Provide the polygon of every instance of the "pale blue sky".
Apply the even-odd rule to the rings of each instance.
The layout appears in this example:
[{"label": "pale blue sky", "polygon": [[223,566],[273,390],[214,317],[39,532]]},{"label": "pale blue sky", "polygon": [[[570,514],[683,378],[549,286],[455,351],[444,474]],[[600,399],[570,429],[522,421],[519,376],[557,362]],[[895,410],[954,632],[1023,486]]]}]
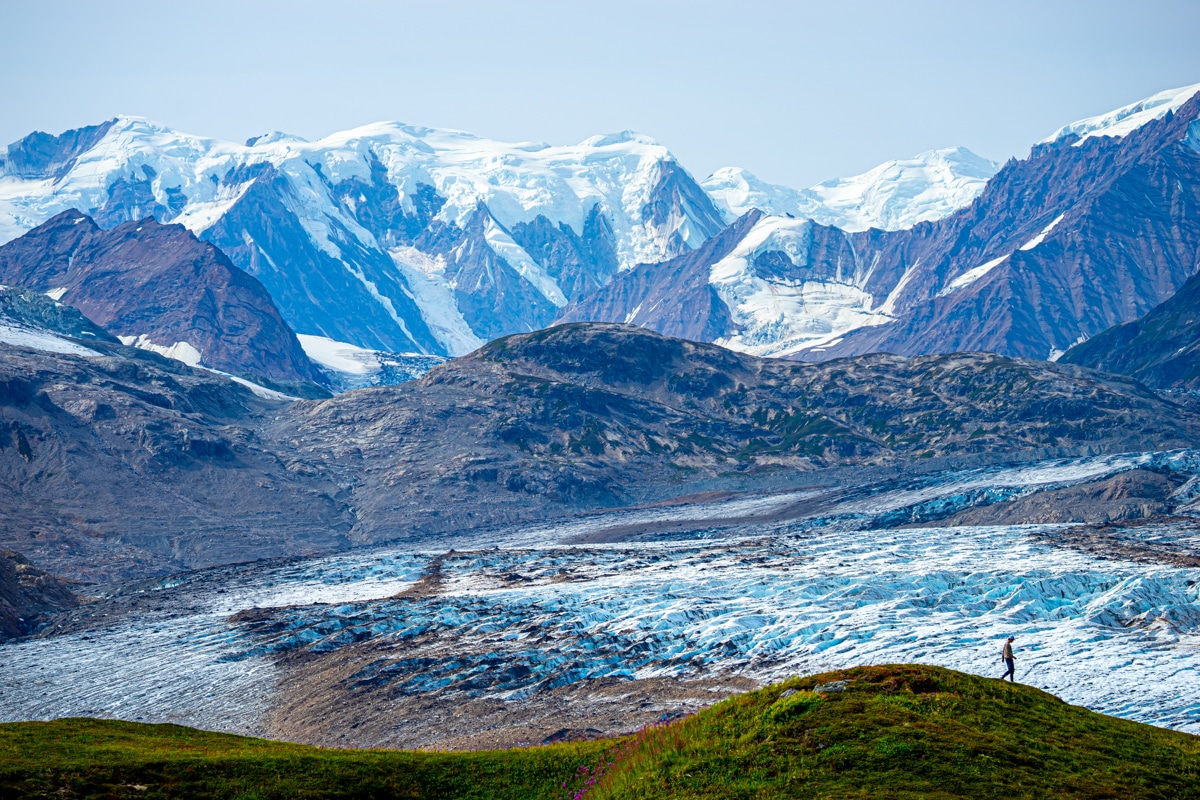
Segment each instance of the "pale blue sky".
[{"label": "pale blue sky", "polygon": [[744,166],[770,181],[803,186],[933,148],[960,144],[995,160],[1027,153],[1030,145],[1063,124],[1140,99],[1160,90],[1200,82],[1199,0],[1031,2],[673,2],[596,0],[592,2],[250,2],[158,2],[29,2],[0,4],[0,142],[8,143],[37,128],[55,133],[123,113],[146,116],[184,131],[237,140],[278,128],[310,138],[381,119],[461,129],[500,139],[574,143],[592,134],[633,128],[663,141],[699,178],[724,165]]}]

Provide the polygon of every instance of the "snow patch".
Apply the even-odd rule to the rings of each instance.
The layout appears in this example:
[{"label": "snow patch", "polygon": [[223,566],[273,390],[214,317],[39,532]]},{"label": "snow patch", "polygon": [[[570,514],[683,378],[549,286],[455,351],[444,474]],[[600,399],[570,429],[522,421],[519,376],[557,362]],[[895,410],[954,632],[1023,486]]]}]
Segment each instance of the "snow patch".
[{"label": "snow patch", "polygon": [[47,331],[16,325],[0,320],[0,343],[30,348],[49,352],[88,357],[104,357],[100,353]]},{"label": "snow patch", "polygon": [[60,301],[68,289],[68,287],[57,287],[45,292],[45,295],[56,302]]},{"label": "snow patch", "polygon": [[145,333],[137,336],[127,335],[118,337],[122,344],[155,353],[181,362],[192,367],[199,367],[202,359],[202,353],[191,344],[185,341],[179,341],[169,345],[154,344]]},{"label": "snow patch", "polygon": [[1050,223],[1036,236],[1019,247],[1019,250],[1024,251],[1032,250],[1042,243],[1047,235],[1063,220],[1065,214],[1061,214]]},{"label": "snow patch", "polygon": [[296,335],[306,354],[311,360],[324,367],[340,372],[356,375],[363,375],[378,368],[379,364],[375,351],[320,336],[301,334]]},{"label": "snow patch", "polygon": [[974,283],[1009,258],[1011,254],[1006,254],[971,269],[956,278],[937,294],[937,297],[943,297]]},{"label": "snow patch", "polygon": [[440,357],[411,353],[402,354],[371,350],[324,337],[304,334],[296,334],[307,356],[330,375],[334,388],[342,391],[380,385],[393,385],[418,378],[434,366],[446,360]]}]

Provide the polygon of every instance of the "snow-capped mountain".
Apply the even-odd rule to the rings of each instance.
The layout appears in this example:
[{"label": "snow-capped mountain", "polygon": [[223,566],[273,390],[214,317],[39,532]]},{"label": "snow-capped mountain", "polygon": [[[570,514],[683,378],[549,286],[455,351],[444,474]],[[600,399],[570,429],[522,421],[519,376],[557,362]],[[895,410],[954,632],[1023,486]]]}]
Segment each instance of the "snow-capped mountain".
[{"label": "snow-capped mountain", "polygon": [[746,170],[734,167],[722,168],[700,183],[730,220],[754,208],[772,215],[804,218],[850,231],[871,229],[894,230],[909,228],[920,222],[941,219],[970,204],[1001,166],[962,147],[926,151],[910,159],[889,161],[857,176],[830,180],[803,190],[765,182]]},{"label": "snow-capped mountain", "polygon": [[180,133],[140,118],[122,117],[55,137],[38,132],[8,147],[0,173],[0,240],[8,240],[71,207],[86,212],[105,227],[149,216],[180,224],[219,247],[267,287],[286,319],[297,331],[375,349],[459,355],[498,335],[545,326],[566,303],[606,283],[619,269],[675,256],[699,245],[724,225],[718,210],[666,148],[632,132],[593,138],[574,146],[498,142],[458,132],[382,123],[335,134],[313,143],[278,132],[256,138],[243,145]]},{"label": "snow-capped mountain", "polygon": [[1200,91],[1200,83],[1180,88],[1165,90],[1150,97],[1103,114],[1083,119],[1062,127],[1038,144],[1047,144],[1069,139],[1077,146],[1089,138],[1100,136],[1120,138],[1148,123],[1175,112]]},{"label": "snow-capped mountain", "polygon": [[971,203],[957,213],[900,230],[847,230],[804,219],[748,212],[708,246],[663,263],[642,265],[562,312],[562,321],[599,320],[639,324],[673,335],[710,341],[755,354],[820,359],[869,352],[913,354],[979,350],[1043,358],[1062,353],[1077,341],[1140,316],[1172,295],[1196,271],[1200,256],[1200,97],[1178,102],[1187,91],[1175,91],[1069,127],[1076,133],[1035,145],[1028,158],[1006,164]]}]

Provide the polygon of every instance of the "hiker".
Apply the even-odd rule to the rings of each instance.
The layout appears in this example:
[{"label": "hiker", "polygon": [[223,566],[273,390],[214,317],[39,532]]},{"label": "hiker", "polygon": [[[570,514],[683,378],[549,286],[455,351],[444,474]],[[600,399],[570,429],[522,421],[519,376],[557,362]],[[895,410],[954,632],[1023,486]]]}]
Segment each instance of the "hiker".
[{"label": "hiker", "polygon": [[1007,667],[1007,671],[1002,675],[1001,680],[1008,676],[1011,682],[1015,682],[1015,662],[1012,644],[1014,640],[1014,636],[1009,636],[1004,645],[1001,656]]}]

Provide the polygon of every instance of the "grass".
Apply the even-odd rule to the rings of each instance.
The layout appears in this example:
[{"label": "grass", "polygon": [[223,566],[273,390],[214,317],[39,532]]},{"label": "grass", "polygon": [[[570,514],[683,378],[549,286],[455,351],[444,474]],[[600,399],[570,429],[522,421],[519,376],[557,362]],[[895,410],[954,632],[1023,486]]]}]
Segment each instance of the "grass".
[{"label": "grass", "polygon": [[250,800],[281,798],[407,798],[437,800],[451,798],[531,800],[560,797],[562,780],[570,776],[580,762],[593,759],[606,743],[569,744],[479,753],[431,753],[407,751],[326,749],[196,730],[176,725],[155,725],[92,719],[64,719],[45,723],[13,723],[0,725],[0,797],[121,798],[242,798]]},{"label": "grass", "polygon": [[[588,800],[659,798],[899,798],[1200,798],[1200,737],[1110,717],[1068,704],[1037,689],[925,666],[889,666],[860,668],[795,679],[725,701],[674,726],[643,732],[630,755],[608,771],[586,795]],[[835,680],[850,681],[843,693],[816,694],[816,685]]]},{"label": "grass", "polygon": [[[582,798],[600,800],[635,798],[989,798],[1200,798],[1200,738],[1106,716],[1069,705],[1036,689],[929,667],[904,665],[860,668],[795,679],[725,701],[683,721],[617,740],[478,753],[427,753],[373,750],[331,750],[199,731],[176,726],[78,719],[0,725],[0,796],[240,798]],[[817,684],[848,680],[842,693],[815,693]]]}]

